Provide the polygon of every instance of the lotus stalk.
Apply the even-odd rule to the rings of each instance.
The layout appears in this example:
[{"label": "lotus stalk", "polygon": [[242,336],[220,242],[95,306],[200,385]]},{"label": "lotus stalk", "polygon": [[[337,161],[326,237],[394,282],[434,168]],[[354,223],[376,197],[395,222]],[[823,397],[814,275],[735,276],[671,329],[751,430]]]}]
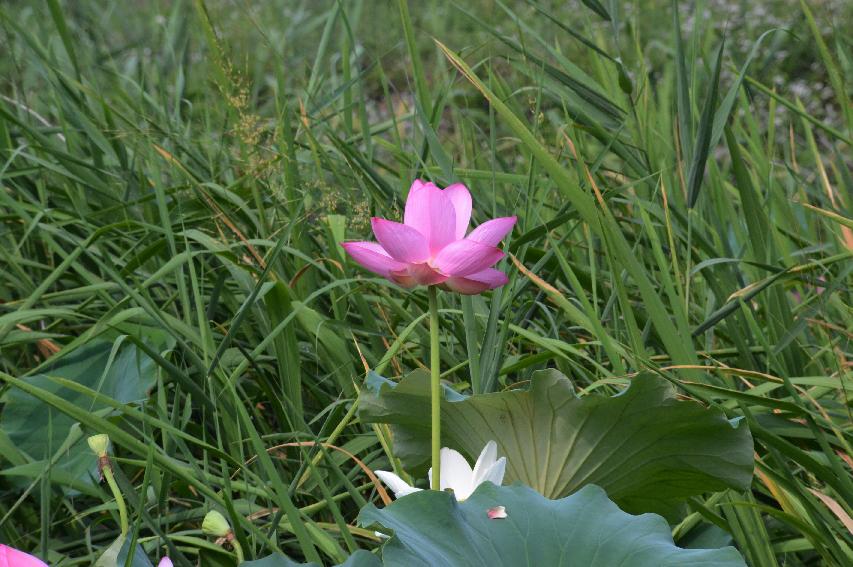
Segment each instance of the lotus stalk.
[{"label": "lotus stalk", "polygon": [[514,216],[491,219],[469,232],[473,198],[465,185],[457,183],[441,189],[431,182],[415,180],[410,189],[405,206],[403,223],[375,217],[371,221],[373,232],[378,242],[347,242],[342,244],[346,252],[361,266],[405,288],[427,285],[429,300],[431,394],[431,458],[433,474],[430,487],[439,491],[442,484],[440,405],[441,392],[440,373],[438,288],[471,296],[505,285],[508,281],[506,274],[491,267],[506,255],[496,246],[512,229],[518,219]]}]

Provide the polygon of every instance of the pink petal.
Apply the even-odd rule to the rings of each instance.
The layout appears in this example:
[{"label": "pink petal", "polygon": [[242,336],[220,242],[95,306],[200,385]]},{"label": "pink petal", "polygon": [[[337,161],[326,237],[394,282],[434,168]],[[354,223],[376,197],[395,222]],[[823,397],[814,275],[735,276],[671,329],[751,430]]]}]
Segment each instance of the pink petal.
[{"label": "pink petal", "polygon": [[412,288],[422,284],[426,286],[440,284],[446,281],[448,277],[433,268],[424,262],[419,264],[408,264],[405,269],[397,271],[392,271],[390,279],[405,288]]},{"label": "pink petal", "polygon": [[455,292],[467,295],[475,295],[487,290],[503,286],[509,282],[508,277],[502,272],[492,268],[487,269],[464,277],[454,277],[450,278],[444,282],[445,287]]},{"label": "pink petal", "polygon": [[393,282],[404,288],[409,289],[416,287],[419,283],[408,273],[408,269],[403,269],[405,270],[392,272],[389,279]]},{"label": "pink petal", "polygon": [[421,264],[411,264],[408,268],[408,274],[415,280],[417,284],[426,286],[439,284],[445,282],[449,277],[434,269],[425,263]]},{"label": "pink petal", "polygon": [[456,216],[453,203],[450,196],[433,184],[416,181],[410,190],[405,207],[404,224],[415,229],[423,235],[427,241],[430,253],[434,255],[448,244],[456,239]]},{"label": "pink petal", "polygon": [[378,274],[389,279],[391,271],[406,269],[406,264],[395,260],[389,256],[387,252],[379,244],[372,242],[346,242],[341,244],[347,253],[359,264],[368,270]]},{"label": "pink petal", "polygon": [[164,556],[159,562],[157,567],[173,567],[173,563],[169,557],[168,556]]},{"label": "pink petal", "polygon": [[417,178],[413,182],[408,193],[404,213],[404,224],[414,227],[426,235],[428,231],[429,224],[428,219],[424,213],[426,209],[427,200],[427,195],[431,187],[437,189],[433,183],[426,183]]},{"label": "pink petal", "polygon": [[411,226],[384,219],[373,217],[372,222],[373,232],[381,245],[392,258],[402,262],[411,263],[424,262],[431,256],[427,241],[423,234]]},{"label": "pink petal", "polygon": [[498,248],[467,239],[453,242],[442,249],[435,257],[433,263],[442,273],[451,277],[460,276],[467,276],[481,271],[493,265],[503,257],[504,253]]},{"label": "pink petal", "polygon": [[458,240],[465,238],[470,220],[472,207],[472,199],[469,191],[465,185],[460,183],[455,183],[444,189],[445,194],[450,198],[454,208],[456,224],[455,237]]},{"label": "pink petal", "polygon": [[487,510],[487,515],[489,519],[503,519],[507,518],[506,510],[504,506],[495,506]]},{"label": "pink petal", "polygon": [[28,554],[8,546],[0,544],[0,567],[48,567],[48,565],[34,556]]},{"label": "pink petal", "polygon": [[480,225],[471,232],[467,238],[490,246],[497,246],[506,234],[510,233],[518,218],[512,215],[511,217],[503,217],[490,220]]}]

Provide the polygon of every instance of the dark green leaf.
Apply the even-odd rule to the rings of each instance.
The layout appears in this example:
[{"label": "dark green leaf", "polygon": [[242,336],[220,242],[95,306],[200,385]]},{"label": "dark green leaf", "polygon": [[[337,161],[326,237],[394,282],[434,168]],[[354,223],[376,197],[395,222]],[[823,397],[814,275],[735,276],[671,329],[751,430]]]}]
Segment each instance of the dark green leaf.
[{"label": "dark green leaf", "polygon": [[[500,567],[611,567],[619,565],[635,567],[698,566],[746,566],[735,548],[710,549],[682,549],[675,546],[665,519],[652,514],[632,516],[619,509],[598,486],[590,485],[561,500],[549,500],[526,486],[499,487],[485,482],[469,499],[459,503],[448,493],[424,491],[407,496],[382,509],[370,505],[362,510],[358,521],[365,526],[377,524],[393,532],[393,537],[383,548],[383,564],[387,567],[412,567],[446,565]],[[502,505],[508,516],[504,519],[489,519],[487,510]]]},{"label": "dark green leaf", "polygon": [[[257,560],[244,562],[239,565],[242,567],[319,567],[317,563],[297,563],[282,554],[274,554]],[[337,567],[378,567],[383,564],[377,556],[366,551],[357,551],[343,563]]]},{"label": "dark green leaf", "polygon": [[[446,390],[442,410],[442,445],[457,449],[473,460],[489,440],[497,441],[500,454],[507,456],[506,482],[521,481],[549,497],[563,497],[590,483],[604,487],[615,501],[630,511],[670,511],[673,503],[692,495],[729,488],[745,489],[750,486],[753,466],[753,440],[745,424],[728,420],[720,411],[705,408],[694,402],[677,400],[672,384],[652,374],[642,374],[634,378],[629,388],[614,397],[595,394],[577,397],[570,381],[556,370],[534,372],[529,389],[463,397]],[[427,466],[429,451],[429,375],[418,370],[396,385],[374,377],[361,397],[360,416],[363,421],[393,424],[395,453],[409,470],[421,473]]]},{"label": "dark green leaf", "polygon": [[607,21],[612,20],[610,15],[602,4],[596,0],[581,0],[583,4],[593,11],[602,18]]},{"label": "dark green leaf", "polygon": [[[127,403],[145,400],[148,396],[148,391],[155,383],[156,364],[133,344],[122,344],[113,354],[113,344],[106,341],[96,341],[81,347],[60,359],[42,373],[26,378],[28,383],[60,396],[69,402],[91,413],[109,411],[107,405],[94,401],[86,394],[63,387],[50,377],[57,377],[68,379],[121,403]],[[23,391],[13,387],[6,395],[6,404],[0,417],[0,426],[8,435],[16,447],[37,461],[45,460],[58,451],[68,437],[76,420]],[[66,453],[55,465],[73,478],[86,482],[97,476],[95,459],[78,433],[75,439],[69,439],[71,445],[64,447]]]},{"label": "dark green leaf", "polygon": [[123,535],[117,538],[104,552],[95,563],[95,567],[123,567],[127,564],[137,567],[153,567],[152,563],[145,554],[141,546],[136,544],[133,550],[132,561],[127,563],[128,556],[132,540]]},{"label": "dark green leaf", "polygon": [[711,149],[711,141],[714,125],[714,120],[722,61],[725,42],[722,42],[719,48],[709,89],[700,121],[698,134],[692,154],[692,162],[690,168],[687,186],[688,196],[687,207],[694,207],[703,179],[707,160]]}]

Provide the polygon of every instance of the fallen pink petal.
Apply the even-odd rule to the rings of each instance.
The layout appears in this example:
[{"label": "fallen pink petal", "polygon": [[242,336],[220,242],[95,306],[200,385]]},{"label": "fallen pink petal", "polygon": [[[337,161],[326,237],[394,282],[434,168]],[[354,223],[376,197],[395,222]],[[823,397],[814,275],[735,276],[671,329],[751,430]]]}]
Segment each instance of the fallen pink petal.
[{"label": "fallen pink petal", "polygon": [[410,189],[405,207],[403,223],[381,218],[372,218],[371,225],[377,241],[346,242],[341,245],[353,260],[366,269],[406,288],[440,285],[447,290],[472,296],[504,285],[508,282],[507,275],[491,267],[506,255],[497,247],[503,238],[511,231],[517,220],[515,216],[491,219],[468,233],[472,208],[472,198],[466,186],[458,182],[440,190],[434,183],[415,180]]},{"label": "fallen pink petal", "polygon": [[506,519],[507,515],[506,510],[504,506],[497,506],[488,509],[487,513],[488,519]]}]

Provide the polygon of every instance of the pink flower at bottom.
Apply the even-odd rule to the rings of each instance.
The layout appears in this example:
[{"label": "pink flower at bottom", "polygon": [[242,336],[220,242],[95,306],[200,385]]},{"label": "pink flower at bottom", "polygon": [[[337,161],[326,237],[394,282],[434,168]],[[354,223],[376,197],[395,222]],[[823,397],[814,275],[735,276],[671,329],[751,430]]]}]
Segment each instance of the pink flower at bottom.
[{"label": "pink flower at bottom", "polygon": [[157,567],[173,567],[173,563],[169,557],[168,556],[164,556],[159,562]]},{"label": "pink flower at bottom", "polygon": [[48,565],[36,557],[0,543],[0,567],[48,567]]},{"label": "pink flower at bottom", "polygon": [[432,183],[416,180],[412,185],[406,202],[403,223],[377,218],[372,218],[372,228],[378,242],[347,242],[342,244],[347,253],[363,267],[409,289],[418,285],[437,285],[462,294],[476,294],[505,285],[509,280],[505,274],[491,267],[506,255],[496,246],[511,231],[516,221],[516,216],[498,218],[487,221],[468,233],[473,200],[464,184],[456,183],[442,190]]}]

